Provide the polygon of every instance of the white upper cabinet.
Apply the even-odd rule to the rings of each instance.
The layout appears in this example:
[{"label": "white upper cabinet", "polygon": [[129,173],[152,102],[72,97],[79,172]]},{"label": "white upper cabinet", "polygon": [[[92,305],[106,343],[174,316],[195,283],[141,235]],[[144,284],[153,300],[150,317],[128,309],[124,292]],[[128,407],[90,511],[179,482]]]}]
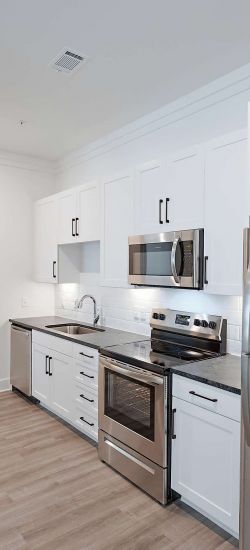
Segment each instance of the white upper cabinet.
[{"label": "white upper cabinet", "polygon": [[59,244],[66,244],[74,242],[80,242],[91,241],[100,239],[100,193],[98,184],[95,183],[91,184],[87,184],[78,188],[70,189],[58,195],[58,236]]},{"label": "white upper cabinet", "polygon": [[52,196],[35,203],[34,222],[35,222],[34,233],[34,263],[35,279],[40,282],[51,283],[57,283],[57,219],[58,215],[57,206],[57,201],[55,196]]},{"label": "white upper cabinet", "polygon": [[202,151],[198,150],[191,150],[175,156],[167,166],[167,183],[165,189],[169,196],[168,212],[169,226],[170,230],[180,230],[202,228],[204,227],[204,155]]},{"label": "white upper cabinet", "polygon": [[139,234],[156,233],[177,230],[199,228],[204,227],[204,154],[199,150],[195,149],[180,153],[167,162],[153,162],[137,167],[136,172],[134,195],[134,216],[135,232]]},{"label": "white upper cabinet", "polygon": [[79,241],[93,241],[100,240],[100,186],[94,183],[92,184],[86,185],[81,188],[77,191],[77,218],[79,219],[77,225],[77,231],[79,235]]},{"label": "white upper cabinet", "polygon": [[210,293],[219,294],[238,295],[242,294],[242,271],[243,229],[248,223],[246,196],[247,166],[247,140],[245,134],[240,133],[223,137],[215,142],[207,149],[205,171],[206,176],[205,181],[205,254],[206,258],[205,281],[205,290]]},{"label": "white upper cabinet", "polygon": [[75,242],[76,232],[76,189],[70,189],[58,195],[58,244],[65,244]]},{"label": "white upper cabinet", "polygon": [[132,232],[132,212],[133,204],[132,179],[130,174],[124,174],[119,176],[105,180],[102,185],[102,229],[101,252],[101,279],[103,285],[112,286],[119,286],[123,287],[128,285],[128,237]]}]

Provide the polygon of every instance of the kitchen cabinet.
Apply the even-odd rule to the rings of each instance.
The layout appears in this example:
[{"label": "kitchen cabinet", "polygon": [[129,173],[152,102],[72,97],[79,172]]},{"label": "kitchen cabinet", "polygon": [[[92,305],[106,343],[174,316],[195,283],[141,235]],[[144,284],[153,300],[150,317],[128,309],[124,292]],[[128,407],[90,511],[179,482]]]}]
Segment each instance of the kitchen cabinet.
[{"label": "kitchen cabinet", "polygon": [[97,183],[92,183],[65,191],[58,195],[58,244],[67,244],[77,242],[91,241],[100,239],[100,198],[99,187]]},{"label": "kitchen cabinet", "polygon": [[140,234],[155,233],[185,229],[202,228],[204,225],[204,155],[200,149],[194,149],[177,154],[170,160],[147,163],[141,166],[137,167],[134,190],[134,215],[135,233]]},{"label": "kitchen cabinet", "polygon": [[75,242],[77,233],[76,220],[77,215],[76,212],[76,189],[70,189],[58,195],[58,244],[66,244],[70,243]]},{"label": "kitchen cabinet", "polygon": [[43,405],[48,405],[50,401],[50,384],[48,372],[48,363],[50,352],[48,349],[36,344],[32,344],[32,395],[39,400]]},{"label": "kitchen cabinet", "polygon": [[52,196],[35,203],[34,220],[34,269],[36,281],[46,283],[57,283],[57,225],[58,213],[56,196]]},{"label": "kitchen cabinet", "polygon": [[[174,376],[172,408],[174,412],[172,451],[172,488],[181,495],[182,500],[237,537],[239,532],[239,491],[240,469],[240,397],[225,391],[200,383]],[[189,390],[205,397],[190,395]]]},{"label": "kitchen cabinet", "polygon": [[248,224],[246,192],[247,182],[247,141],[245,133],[239,133],[222,137],[211,144],[207,147],[205,169],[205,254],[206,258],[205,281],[205,292],[216,294],[242,295],[243,235],[243,228]]},{"label": "kitchen cabinet", "polygon": [[37,331],[32,331],[32,395],[38,399],[42,405],[96,441],[98,441],[98,363],[99,355],[97,350],[63,339]]},{"label": "kitchen cabinet", "polygon": [[102,186],[102,229],[101,252],[101,283],[105,286],[124,287],[128,286],[128,239],[129,235],[133,234],[133,227],[132,223],[133,217],[133,197],[132,178],[129,172],[103,181]]},{"label": "kitchen cabinet", "polygon": [[60,416],[66,419],[70,419],[71,413],[72,389],[72,359],[67,356],[49,348],[34,343],[32,347],[32,395],[38,399],[41,403]]}]

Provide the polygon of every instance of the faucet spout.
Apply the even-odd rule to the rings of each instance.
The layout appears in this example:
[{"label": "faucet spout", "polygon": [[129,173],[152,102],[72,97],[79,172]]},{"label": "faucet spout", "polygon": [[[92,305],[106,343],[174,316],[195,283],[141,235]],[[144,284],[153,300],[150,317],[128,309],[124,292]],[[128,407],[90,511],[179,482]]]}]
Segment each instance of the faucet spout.
[{"label": "faucet spout", "polygon": [[88,294],[86,294],[82,296],[77,303],[77,309],[81,309],[84,301],[86,300],[84,299],[91,299],[93,302],[94,310],[93,314],[94,314],[93,322],[94,326],[98,323],[99,319],[99,314],[97,311],[97,307],[96,300],[93,295]]}]

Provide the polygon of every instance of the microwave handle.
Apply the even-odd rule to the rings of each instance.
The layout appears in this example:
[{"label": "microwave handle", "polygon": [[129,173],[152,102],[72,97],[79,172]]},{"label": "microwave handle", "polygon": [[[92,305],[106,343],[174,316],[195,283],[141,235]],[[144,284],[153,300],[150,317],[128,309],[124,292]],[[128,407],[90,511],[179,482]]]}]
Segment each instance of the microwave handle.
[{"label": "microwave handle", "polygon": [[177,273],[176,266],[176,252],[178,244],[180,240],[180,237],[176,237],[173,242],[171,253],[171,265],[172,273],[175,283],[180,284],[180,278]]}]

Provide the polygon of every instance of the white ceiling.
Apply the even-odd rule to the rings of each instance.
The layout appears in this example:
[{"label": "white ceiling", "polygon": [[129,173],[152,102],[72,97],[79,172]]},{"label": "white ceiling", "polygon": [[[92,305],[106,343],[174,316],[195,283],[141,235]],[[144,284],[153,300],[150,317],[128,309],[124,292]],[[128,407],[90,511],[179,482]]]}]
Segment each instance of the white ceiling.
[{"label": "white ceiling", "polygon": [[[56,159],[183,95],[232,70],[250,61],[250,1],[240,0],[26,0],[0,0],[0,149],[18,152],[51,159]],[[69,77],[52,69],[48,64],[64,47],[87,54],[90,60],[77,72]],[[29,121],[20,127],[20,119]]]}]

